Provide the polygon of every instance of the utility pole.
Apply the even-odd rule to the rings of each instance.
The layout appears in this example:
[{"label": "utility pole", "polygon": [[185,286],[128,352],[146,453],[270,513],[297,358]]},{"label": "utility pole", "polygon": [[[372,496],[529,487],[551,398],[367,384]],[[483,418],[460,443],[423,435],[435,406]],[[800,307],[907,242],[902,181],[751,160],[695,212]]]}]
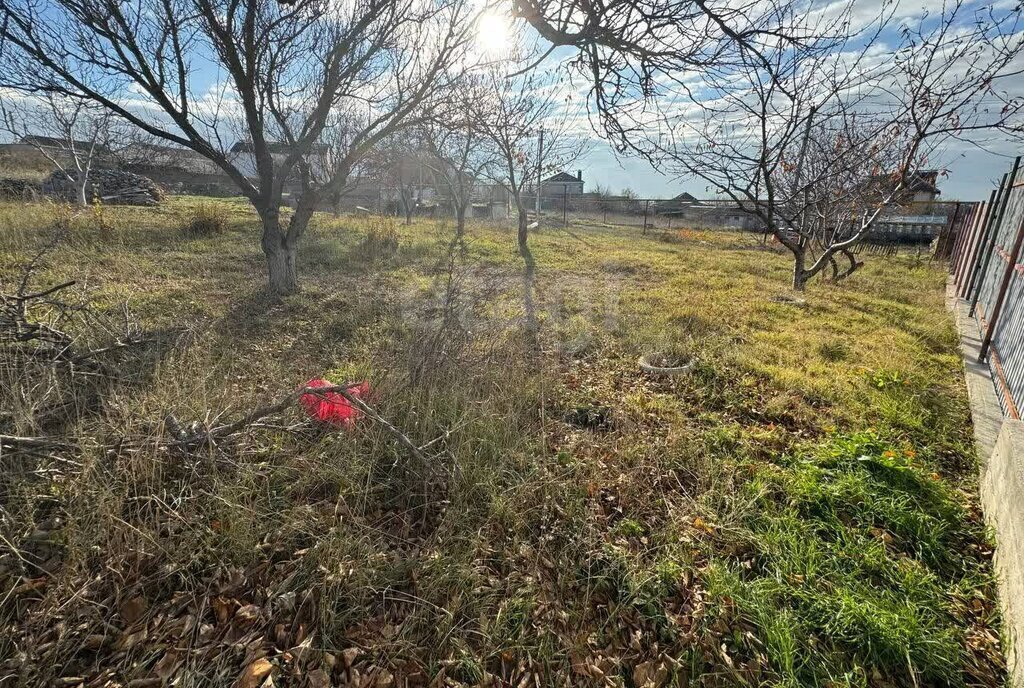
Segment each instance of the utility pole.
[{"label": "utility pole", "polygon": [[538,155],[537,164],[537,183],[535,193],[535,209],[536,221],[539,227],[541,211],[542,167],[544,139],[544,132],[542,128],[539,131]]}]

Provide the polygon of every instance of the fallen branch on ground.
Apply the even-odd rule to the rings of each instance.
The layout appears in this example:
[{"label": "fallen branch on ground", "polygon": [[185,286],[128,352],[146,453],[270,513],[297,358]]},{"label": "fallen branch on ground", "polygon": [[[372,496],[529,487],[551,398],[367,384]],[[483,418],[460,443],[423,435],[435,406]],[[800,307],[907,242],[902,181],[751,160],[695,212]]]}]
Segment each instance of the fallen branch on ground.
[{"label": "fallen branch on ground", "polygon": [[22,436],[0,435],[0,447],[5,448],[34,447],[59,448],[73,446],[73,443],[64,439],[53,437],[40,437]]},{"label": "fallen branch on ground", "polygon": [[[0,293],[0,341],[17,345],[20,354],[56,363],[100,370],[104,369],[97,357],[110,352],[142,344],[147,340],[139,334],[132,323],[126,303],[123,308],[123,332],[105,315],[94,311],[89,304],[74,303],[64,300],[60,293],[78,284],[74,279],[35,291],[29,291],[30,284],[46,255],[59,244],[65,233],[59,232],[22,268],[22,276],[14,293]],[[81,351],[81,340],[64,330],[64,325],[73,318],[81,318],[87,326],[107,339],[100,346]]]},{"label": "fallen branch on ground", "polygon": [[335,393],[339,394],[370,419],[381,426],[401,444],[414,458],[422,460],[424,458],[420,449],[401,431],[358,397],[351,393],[351,389],[362,383],[347,383],[349,384],[318,387],[302,387],[275,403],[257,408],[236,421],[203,431],[194,425],[187,429],[172,415],[168,414],[164,421],[168,431],[175,440],[175,445],[181,447],[193,447],[205,444],[213,444],[250,427],[262,419],[282,412],[296,403],[302,396],[309,394],[323,398],[328,394]]}]

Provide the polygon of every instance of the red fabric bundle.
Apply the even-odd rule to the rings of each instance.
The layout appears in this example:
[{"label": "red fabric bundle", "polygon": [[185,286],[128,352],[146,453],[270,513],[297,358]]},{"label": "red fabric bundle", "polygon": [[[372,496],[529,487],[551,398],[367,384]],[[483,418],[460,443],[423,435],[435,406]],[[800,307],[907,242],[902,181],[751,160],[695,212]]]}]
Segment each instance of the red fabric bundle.
[{"label": "red fabric bundle", "polygon": [[[300,398],[300,402],[309,416],[314,419],[338,427],[351,428],[360,414],[359,409],[355,407],[343,396],[337,392],[331,391],[320,394],[312,393],[303,394]],[[348,389],[349,394],[358,399],[365,399],[369,395],[370,389],[368,383],[364,381]],[[310,388],[331,387],[335,384],[327,380],[318,378],[307,381],[303,387]]]}]

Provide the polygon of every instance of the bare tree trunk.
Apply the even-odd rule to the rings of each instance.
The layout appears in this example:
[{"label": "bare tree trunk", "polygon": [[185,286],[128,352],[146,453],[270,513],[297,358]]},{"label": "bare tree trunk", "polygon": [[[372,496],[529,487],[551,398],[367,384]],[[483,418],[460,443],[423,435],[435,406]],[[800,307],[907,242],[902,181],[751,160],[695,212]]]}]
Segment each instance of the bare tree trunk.
[{"label": "bare tree trunk", "polygon": [[456,201],[456,238],[461,240],[464,236],[465,232],[466,215],[467,209],[467,204],[462,201]]},{"label": "bare tree trunk", "polygon": [[794,256],[794,267],[792,288],[796,291],[804,291],[808,277],[805,267],[805,254],[803,249],[793,250]]},{"label": "bare tree trunk", "polygon": [[526,209],[518,197],[516,200],[518,219],[517,241],[520,254],[525,258],[529,255],[529,251],[527,243],[528,237],[528,214]]},{"label": "bare tree trunk", "polygon": [[281,226],[279,212],[275,210],[263,213],[263,233],[261,243],[267,262],[270,292],[276,295],[286,295],[296,293],[299,289],[298,284],[296,263],[297,259],[297,240],[289,240],[287,234]]},{"label": "bare tree trunk", "polygon": [[413,205],[410,192],[409,194],[404,186],[400,186],[400,200],[406,225],[411,225],[411,223],[413,212]]},{"label": "bare tree trunk", "polygon": [[524,271],[523,275],[524,289],[524,307],[526,319],[526,334],[528,350],[531,356],[537,356],[540,350],[539,341],[539,327],[534,300],[535,272],[535,261],[527,243],[528,237],[528,213],[520,198],[516,196],[516,202],[518,219],[517,238],[519,252],[524,261]]},{"label": "bare tree trunk", "polygon": [[88,181],[88,175],[80,171],[78,175],[79,178],[76,181],[77,201],[80,206],[84,207],[88,206],[88,200],[86,192]]}]

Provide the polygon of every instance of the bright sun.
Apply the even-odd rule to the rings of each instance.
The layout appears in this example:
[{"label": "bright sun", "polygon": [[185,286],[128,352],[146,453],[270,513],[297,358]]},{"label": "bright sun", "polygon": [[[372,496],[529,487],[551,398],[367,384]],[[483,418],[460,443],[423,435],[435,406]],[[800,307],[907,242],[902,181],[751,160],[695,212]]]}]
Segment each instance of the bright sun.
[{"label": "bright sun", "polygon": [[483,52],[490,57],[499,56],[508,50],[510,42],[510,29],[508,17],[494,12],[487,12],[480,16],[478,23],[478,43]]}]

